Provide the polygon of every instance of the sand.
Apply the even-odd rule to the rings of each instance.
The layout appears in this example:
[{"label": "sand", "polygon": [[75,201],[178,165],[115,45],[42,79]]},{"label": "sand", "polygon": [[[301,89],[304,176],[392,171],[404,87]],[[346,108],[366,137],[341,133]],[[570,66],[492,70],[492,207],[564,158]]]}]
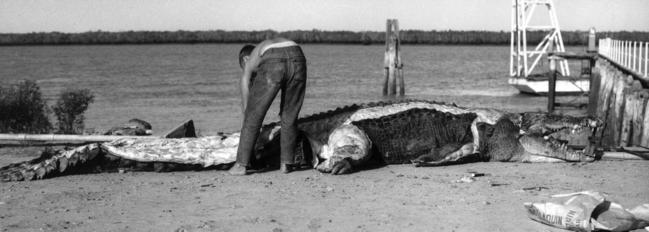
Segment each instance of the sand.
[{"label": "sand", "polygon": [[[39,181],[0,183],[0,231],[563,231],[529,220],[523,207],[524,202],[542,200],[553,194],[590,190],[601,191],[627,208],[649,202],[649,163],[645,161],[599,161],[591,163],[526,164],[522,163],[477,163],[440,167],[416,168],[410,165],[394,165],[337,176],[319,173],[315,170],[306,170],[285,174],[275,170],[243,176],[231,176],[221,170],[195,171],[163,173],[147,172],[108,173],[63,176]],[[32,158],[39,152],[37,148],[22,149],[2,148],[0,154],[0,166]],[[487,174],[470,183],[457,183],[469,170]]]}]

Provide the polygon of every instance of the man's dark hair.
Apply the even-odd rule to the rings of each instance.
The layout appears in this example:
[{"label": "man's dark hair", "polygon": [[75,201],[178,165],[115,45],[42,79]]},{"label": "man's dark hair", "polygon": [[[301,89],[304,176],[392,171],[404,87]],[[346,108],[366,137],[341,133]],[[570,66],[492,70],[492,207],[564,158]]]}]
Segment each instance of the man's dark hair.
[{"label": "man's dark hair", "polygon": [[243,62],[244,62],[243,58],[246,56],[249,56],[254,49],[256,47],[253,45],[247,44],[249,45],[246,45],[240,50],[239,55],[239,63],[242,68],[243,68],[244,64]]}]

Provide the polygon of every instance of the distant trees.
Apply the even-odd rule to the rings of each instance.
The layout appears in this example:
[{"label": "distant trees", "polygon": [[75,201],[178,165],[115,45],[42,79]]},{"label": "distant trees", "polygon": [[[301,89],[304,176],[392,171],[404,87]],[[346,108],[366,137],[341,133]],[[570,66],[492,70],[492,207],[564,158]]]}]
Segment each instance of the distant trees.
[{"label": "distant trees", "polygon": [[[49,108],[42,96],[40,89],[36,82],[27,80],[16,85],[0,86],[0,133],[54,133],[79,134],[83,132],[84,128],[84,113],[93,101],[94,96],[88,89],[65,89],[60,95],[55,105]],[[53,111],[57,119],[56,124],[58,128],[54,128],[49,119],[49,114]]]},{"label": "distant trees", "polygon": [[[221,30],[205,31],[181,31],[134,31],[116,32],[94,31],[79,33],[70,33],[50,32],[17,34],[13,33],[0,34],[0,45],[52,45],[93,44],[147,44],[170,43],[255,43],[265,39],[280,36],[288,38],[300,43],[362,44],[379,44],[384,43],[385,33],[368,31],[360,32],[338,31],[301,30],[278,32],[272,30],[256,31],[225,31]],[[510,40],[510,31],[461,31],[447,30],[441,31],[403,30],[401,34],[401,44],[458,45],[508,45]],[[618,32],[601,32],[597,34],[599,38],[609,37],[617,39],[637,41],[649,41],[649,32],[625,31]],[[563,31],[562,36],[566,45],[585,45],[587,41],[587,31]],[[527,36],[529,43],[536,44],[545,36],[547,32],[528,32]]]},{"label": "distant trees", "polygon": [[57,123],[58,133],[69,134],[82,134],[85,127],[84,122],[85,118],[84,113],[88,108],[90,104],[94,101],[94,95],[87,89],[67,89],[60,93],[59,97],[52,109],[58,121]]},{"label": "distant trees", "polygon": [[48,117],[49,109],[40,91],[40,87],[33,81],[24,81],[18,85],[6,87],[0,85],[0,133],[46,133],[50,131],[52,127]]}]

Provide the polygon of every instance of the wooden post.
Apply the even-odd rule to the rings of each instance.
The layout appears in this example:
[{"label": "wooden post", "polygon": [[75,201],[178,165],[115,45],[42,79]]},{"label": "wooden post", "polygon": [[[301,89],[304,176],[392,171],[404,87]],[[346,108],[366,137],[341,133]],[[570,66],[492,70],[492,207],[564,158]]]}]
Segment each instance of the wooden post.
[{"label": "wooden post", "polygon": [[598,103],[601,85],[601,76],[599,71],[594,69],[592,64],[596,62],[593,58],[591,61],[590,59],[591,65],[591,71],[589,87],[589,95],[587,115],[591,116],[592,117],[596,117],[597,115]]},{"label": "wooden post", "polygon": [[636,93],[635,107],[633,105],[633,124],[632,122],[633,128],[633,134],[631,143],[635,146],[641,146],[642,140],[642,134],[645,127],[649,125],[643,125],[644,118],[649,116],[644,114],[644,110],[647,99],[647,90],[643,90],[641,85],[638,81],[634,81],[633,88],[640,89]]},{"label": "wooden post", "polygon": [[400,95],[405,95],[405,86],[403,78],[403,73],[400,52],[400,44],[398,22],[396,19],[388,19],[386,25],[386,47],[384,59],[384,72],[385,76],[384,80],[383,91],[383,96],[392,96],[396,95],[397,83],[400,87]]},{"label": "wooden post", "polygon": [[642,109],[644,117],[643,119],[643,123],[642,124],[644,125],[642,131],[641,139],[639,144],[644,147],[649,147],[649,93],[647,93],[647,97],[644,101],[644,108]]},{"label": "wooden post", "polygon": [[395,64],[397,72],[396,73],[396,77],[399,87],[399,95],[404,97],[405,93],[405,85],[403,73],[403,63],[402,63],[400,47],[401,47],[399,34],[400,36],[399,29],[398,21],[397,19],[393,19],[394,31],[393,31],[396,36],[396,62]]},{"label": "wooden post", "polygon": [[389,82],[390,72],[389,68],[390,66],[389,52],[390,50],[390,36],[392,33],[391,19],[388,19],[386,23],[386,33],[385,44],[386,48],[384,56],[384,77],[383,92],[383,96],[387,96],[388,94],[389,85],[390,81]]},{"label": "wooden post", "polygon": [[551,56],[550,58],[549,56],[550,68],[550,72],[548,84],[548,113],[553,113],[555,105],[555,94],[556,82],[557,76],[556,63],[559,58],[555,56]]},{"label": "wooden post", "polygon": [[[591,27],[589,31],[588,38],[588,45],[587,52],[590,53],[597,53],[597,47],[595,43],[596,41],[596,32],[594,27]],[[600,45],[601,47],[601,44]]]},{"label": "wooden post", "polygon": [[[589,39],[587,52],[593,54],[592,58],[588,60],[589,64],[590,73],[589,84],[589,97],[587,114],[590,116],[596,116],[597,103],[600,85],[600,77],[598,72],[596,73],[594,68],[596,61],[596,54],[598,53],[598,49],[595,43],[596,39],[596,31],[594,27],[592,27],[589,32],[588,39]],[[609,41],[600,40],[600,47],[606,47],[604,48],[606,56],[610,57],[609,48],[610,48]]]}]

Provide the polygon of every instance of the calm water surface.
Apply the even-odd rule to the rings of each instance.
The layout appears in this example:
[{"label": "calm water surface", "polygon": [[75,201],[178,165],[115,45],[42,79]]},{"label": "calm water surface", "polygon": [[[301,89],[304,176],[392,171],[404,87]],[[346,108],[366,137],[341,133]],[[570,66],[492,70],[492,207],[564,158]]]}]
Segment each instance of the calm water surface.
[{"label": "calm water surface", "polygon": [[[53,104],[59,92],[66,88],[89,88],[95,95],[95,101],[86,113],[86,127],[101,130],[123,123],[132,118],[140,118],[152,123],[156,132],[161,133],[188,119],[193,119],[203,134],[213,134],[219,131],[234,131],[239,129],[241,118],[238,84],[241,71],[236,57],[242,44],[208,44],[204,45],[132,45],[110,46],[44,46],[0,47],[0,84],[11,84],[25,79],[37,81],[47,100]],[[545,106],[545,98],[518,94],[516,90],[507,85],[509,46],[403,46],[403,55],[407,97],[449,102],[472,107],[491,107],[514,111],[529,111],[542,110]],[[309,114],[351,103],[381,100],[383,53],[383,45],[364,46],[348,45],[302,45],[308,61],[307,93],[302,115]],[[267,121],[277,120],[278,103],[268,113]]]}]

